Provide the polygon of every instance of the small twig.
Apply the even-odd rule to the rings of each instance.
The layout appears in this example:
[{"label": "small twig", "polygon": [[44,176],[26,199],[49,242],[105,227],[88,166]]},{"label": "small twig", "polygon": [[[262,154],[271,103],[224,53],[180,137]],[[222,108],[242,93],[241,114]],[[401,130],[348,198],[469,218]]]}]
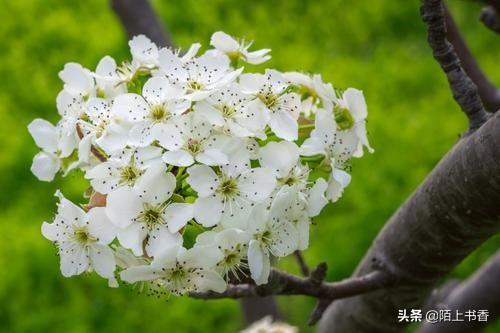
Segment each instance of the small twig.
[{"label": "small twig", "polygon": [[427,24],[428,36],[428,42],[433,51],[434,57],[440,65],[446,75],[455,100],[469,119],[469,130],[467,134],[470,134],[480,127],[488,118],[475,85],[463,69],[459,59],[452,46],[446,37],[446,28],[444,8],[442,0],[423,0],[423,4],[421,8],[421,14],[423,21]]},{"label": "small twig", "polygon": [[294,253],[294,255],[300,268],[302,275],[306,277],[309,276],[310,271],[300,250],[296,250]]},{"label": "small twig", "polygon": [[466,73],[477,87],[477,90],[486,110],[492,112],[497,111],[500,107],[500,92],[497,88],[487,77],[481,69],[474,56],[469,49],[462,36],[449,10],[444,6],[447,32],[447,38],[452,45],[455,52],[460,60],[462,66]]},{"label": "small twig", "polygon": [[488,28],[493,31],[497,33],[500,33],[500,18],[497,12],[493,6],[486,6],[482,8],[480,16],[480,21]]},{"label": "small twig", "polygon": [[[107,157],[102,153],[93,145],[91,145],[91,149],[90,147],[92,153],[99,161],[103,162],[107,161]],[[81,141],[82,138],[83,140],[84,135],[79,125],[77,124],[76,126],[76,130],[77,134]]]},{"label": "small twig", "polygon": [[149,38],[157,45],[161,47],[165,47],[173,45],[170,37],[157,16],[148,0],[111,0],[111,6],[119,18],[126,31],[129,39],[140,34],[144,34]]},{"label": "small twig", "polygon": [[389,275],[383,271],[373,271],[364,276],[348,278],[340,281],[331,283],[325,282],[318,285],[310,279],[298,277],[279,270],[273,269],[270,276],[268,285],[258,286],[251,284],[241,284],[229,286],[223,293],[212,292],[196,293],[191,294],[191,297],[205,299],[238,298],[256,296],[281,295],[305,295],[320,298],[324,298],[337,299],[360,294],[386,287],[391,283]]}]

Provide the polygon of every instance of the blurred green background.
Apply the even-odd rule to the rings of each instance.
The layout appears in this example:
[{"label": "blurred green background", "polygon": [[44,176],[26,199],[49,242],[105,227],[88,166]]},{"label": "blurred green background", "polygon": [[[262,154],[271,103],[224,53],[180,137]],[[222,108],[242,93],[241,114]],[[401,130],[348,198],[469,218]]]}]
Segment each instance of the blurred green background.
[{"label": "blurred green background", "polygon": [[[327,208],[312,229],[311,246],[304,254],[311,266],[323,260],[329,263],[328,279],[332,280],[348,277],[385,221],[422,180],[465,129],[465,120],[452,98],[443,74],[433,60],[425,39],[425,32],[418,13],[419,1],[368,1],[329,0],[317,1],[264,1],[184,0],[180,1],[154,1],[155,9],[169,29],[176,44],[185,47],[196,40],[206,44],[214,31],[223,30],[233,35],[254,39],[256,48],[271,47],[273,58],[267,65],[282,70],[299,70],[322,73],[325,79],[340,87],[352,86],[364,90],[369,106],[368,135],[376,153],[354,162],[353,181],[340,202]],[[55,208],[54,191],[59,188],[72,199],[82,201],[81,193],[86,187],[79,174],[50,183],[38,182],[29,170],[31,159],[37,150],[25,127],[36,116],[56,122],[55,98],[62,85],[56,75],[66,62],[76,61],[93,70],[101,57],[108,54],[120,60],[127,58],[127,41],[122,28],[104,0],[71,1],[55,0],[3,0],[0,15],[0,221],[0,332],[235,332],[242,328],[242,317],[238,303],[230,300],[206,302],[184,298],[171,298],[168,302],[137,294],[127,288],[109,289],[105,280],[89,275],[68,279],[61,277],[56,249],[40,235],[40,223],[52,218]],[[466,38],[482,66],[496,83],[500,84],[500,38],[478,23],[479,6],[471,1],[453,1],[450,6]],[[313,332],[304,325],[314,305],[313,300],[302,297],[279,298],[284,314],[290,323],[301,327],[301,332]],[[500,244],[500,238],[496,237],[488,242],[457,268],[453,275],[462,279],[474,271]],[[297,273],[295,263],[288,258],[279,265]],[[499,326],[488,331],[498,333]]]}]

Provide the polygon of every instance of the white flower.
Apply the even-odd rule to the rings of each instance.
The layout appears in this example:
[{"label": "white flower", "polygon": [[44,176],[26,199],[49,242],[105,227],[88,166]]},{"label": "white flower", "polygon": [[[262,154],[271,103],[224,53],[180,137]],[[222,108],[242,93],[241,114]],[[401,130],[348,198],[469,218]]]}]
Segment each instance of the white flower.
[{"label": "white flower", "polygon": [[337,130],[337,125],[334,120],[331,113],[323,109],[317,111],[315,122],[315,129],[311,132],[311,136],[305,140],[301,147],[301,155],[306,156],[313,156],[319,154],[324,155],[327,159],[332,161],[332,167],[343,168],[352,157],[358,146],[359,140],[355,132],[348,130]]},{"label": "white flower", "polygon": [[290,198],[288,193],[279,193],[272,202],[270,210],[264,205],[258,205],[253,211],[247,230],[252,236],[248,249],[248,262],[252,278],[258,285],[267,283],[270,271],[270,256],[280,257],[284,257],[294,252],[298,247],[299,236],[296,228],[293,223],[286,218],[283,213],[289,206]]},{"label": "white flower", "polygon": [[[111,112],[109,103],[107,100],[100,98],[90,98],[86,103],[86,111],[77,123],[83,135],[82,142],[88,140],[91,144],[96,144],[108,154],[112,154],[123,149],[128,144],[128,127],[116,121]],[[89,145],[87,151],[80,150],[80,155],[85,153],[88,155],[82,160],[87,162],[90,155],[90,147]]]},{"label": "white flower", "polygon": [[64,83],[64,89],[73,96],[77,96],[81,98],[89,97],[90,96],[94,96],[95,92],[95,82],[91,71],[83,67],[77,63],[67,63],[64,67],[62,71],[59,72],[59,76]]},{"label": "white flower", "polygon": [[218,231],[206,231],[197,236],[196,241],[196,245],[215,246],[222,252],[223,256],[220,261],[216,264],[215,270],[227,280],[231,278],[241,279],[246,275],[248,270],[247,255],[247,251],[248,243],[250,239],[250,235],[246,232],[242,230],[234,228],[231,228]]},{"label": "white flower", "polygon": [[216,92],[206,99],[197,103],[194,107],[195,112],[203,116],[213,125],[218,127],[225,133],[239,137],[245,137],[256,136],[263,137],[262,133],[269,120],[269,113],[263,104],[256,100],[252,100],[251,96],[243,94],[237,84],[232,84],[227,87]]},{"label": "white flower", "polygon": [[86,172],[85,178],[90,179],[93,189],[102,194],[107,194],[121,186],[134,186],[136,182],[149,166],[161,160],[162,149],[149,146],[147,147],[140,147],[136,149],[127,148],[119,154],[115,156],[111,156],[107,161],[99,164]]},{"label": "white flower", "polygon": [[336,202],[342,195],[343,191],[349,184],[351,180],[351,175],[344,171],[339,169],[333,168],[329,178],[327,190],[327,196],[332,202]]},{"label": "white flower", "polygon": [[335,104],[333,108],[334,117],[338,127],[342,130],[350,129],[354,131],[359,141],[354,156],[360,158],[363,154],[363,146],[367,147],[368,151],[372,154],[374,150],[370,146],[367,137],[365,124],[367,115],[367,108],[365,99],[362,91],[352,88],[348,88],[343,92],[341,97],[335,100]]},{"label": "white flower", "polygon": [[247,328],[241,331],[240,333],[298,333],[297,327],[292,326],[286,323],[280,322],[273,322],[272,316],[267,316],[254,323]]},{"label": "white flower", "polygon": [[148,255],[155,256],[167,247],[182,243],[182,237],[178,232],[192,217],[192,205],[185,203],[173,203],[168,200],[172,195],[176,185],[176,180],[173,174],[165,172],[165,167],[161,164],[155,164],[149,168],[137,181],[134,188],[123,186],[112,192],[107,196],[106,212],[111,222],[120,228],[116,235],[121,245],[132,250],[135,255],[142,255],[145,240],[145,249]]},{"label": "white flower", "polygon": [[186,98],[192,101],[199,101],[209,96],[217,90],[235,80],[241,72],[242,68],[232,71],[230,67],[228,58],[224,56],[210,53],[206,53],[197,58],[193,58],[189,61],[185,63],[169,49],[161,49],[159,59],[159,72],[167,76],[171,83],[183,89],[186,94]]},{"label": "white flower", "polygon": [[130,136],[133,143],[139,146],[146,146],[159,139],[164,125],[169,124],[172,117],[179,116],[190,107],[190,102],[183,99],[183,93],[180,89],[173,87],[165,77],[153,77],[146,82],[142,92],[143,96],[131,93],[118,96],[115,100],[111,112],[115,115],[122,117],[135,124],[130,131]]},{"label": "white flower", "polygon": [[28,130],[32,136],[37,146],[43,150],[34,157],[31,170],[36,177],[43,181],[52,181],[55,175],[61,167],[61,159],[70,156],[76,146],[77,141],[75,135],[65,135],[60,128],[53,125],[47,121],[42,119],[34,119],[28,126]]},{"label": "white flower", "polygon": [[163,160],[167,163],[176,166],[184,167],[192,165],[196,161],[208,165],[220,165],[228,163],[228,159],[221,149],[220,144],[215,136],[212,136],[212,128],[206,119],[198,116],[194,113],[189,113],[173,120],[175,125],[163,126],[158,135],[160,144],[168,150],[163,156]]},{"label": "white flower", "polygon": [[133,37],[129,42],[130,51],[132,55],[133,59],[133,63],[135,62],[142,66],[150,68],[158,64],[159,51],[158,48],[150,39],[143,35],[139,35]]},{"label": "white flower", "polygon": [[58,211],[54,221],[50,224],[45,221],[42,226],[42,234],[48,239],[56,243],[61,261],[61,272],[66,277],[80,274],[91,269],[95,270],[99,275],[110,280],[110,284],[115,285],[114,277],[115,263],[112,251],[107,245],[115,238],[115,229],[106,216],[102,207],[93,208],[87,213],[77,206],[65,198],[59,193],[57,193],[60,199],[58,206]]},{"label": "white flower", "polygon": [[121,273],[121,277],[125,282],[134,283],[140,281],[155,281],[159,287],[175,295],[182,295],[191,292],[202,292],[211,290],[218,292],[223,292],[226,288],[226,284],[222,277],[212,269],[222,258],[222,253],[214,247],[210,246],[196,246],[188,250],[178,246],[173,246],[164,250],[162,254],[156,256],[150,265],[146,265],[131,267],[125,270]]},{"label": "white flower", "polygon": [[121,94],[126,93],[126,87],[123,83],[123,78],[120,76],[117,65],[114,59],[109,56],[104,56],[99,62],[96,68],[94,76],[96,83],[96,96],[99,97],[109,98],[111,99]]},{"label": "white flower", "polygon": [[265,74],[244,74],[240,76],[240,83],[243,92],[252,94],[258,98],[270,112],[269,126],[278,137],[292,142],[298,138],[298,125],[297,120],[300,113],[300,97],[295,93],[286,92],[289,84],[282,74],[274,70],[266,69]]},{"label": "white flower", "polygon": [[298,87],[302,96],[301,107],[301,111],[307,117],[316,112],[322,101],[325,108],[332,107],[332,104],[335,97],[335,92],[332,85],[329,83],[324,83],[320,74],[311,75],[313,76],[298,72],[287,72],[282,74],[291,84]]},{"label": "white flower", "polygon": [[248,49],[252,44],[252,42],[246,43],[243,39],[240,43],[232,37],[222,31],[218,31],[213,34],[211,38],[210,43],[216,50],[226,55],[232,62],[236,62],[241,59],[241,60],[251,64],[260,64],[270,59],[271,56],[267,54],[272,50],[268,49],[263,49],[255,51],[249,52]]},{"label": "white flower", "polygon": [[196,165],[189,168],[187,181],[192,188],[197,192],[198,196],[194,204],[194,216],[197,222],[206,227],[208,227],[218,224],[221,219],[224,226],[231,227],[238,227],[245,226],[252,207],[257,203],[264,202],[276,186],[276,180],[271,171],[265,168],[258,168],[248,169],[242,172],[222,170],[219,174],[216,174],[213,169],[205,165]]}]

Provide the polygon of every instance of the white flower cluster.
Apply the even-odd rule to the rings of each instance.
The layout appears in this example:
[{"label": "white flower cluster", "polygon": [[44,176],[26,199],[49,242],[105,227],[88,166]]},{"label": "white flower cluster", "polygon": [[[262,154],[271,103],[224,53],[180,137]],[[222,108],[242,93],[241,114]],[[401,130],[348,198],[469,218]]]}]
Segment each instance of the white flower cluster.
[{"label": "white flower cluster", "polygon": [[35,120],[27,127],[41,151],[34,157],[32,171],[40,180],[51,181],[56,173],[82,169],[91,186],[91,201],[99,197],[102,204],[79,207],[58,193],[60,200],[54,222],[42,224],[42,234],[57,245],[63,276],[70,276],[93,270],[117,287],[118,279],[130,283],[145,282],[157,292],[180,295],[191,292],[224,291],[228,284],[250,276],[258,284],[267,283],[272,258],[281,258],[308,247],[311,218],[318,215],[329,200],[336,202],[350,181],[348,160],[363,155],[363,146],[370,150],[365,129],[367,110],[362,92],[351,88],[340,91],[323,82],[320,76],[266,69],[264,73],[244,73],[240,63],[260,64],[270,58],[269,50],[248,51],[250,44],[238,41],[222,32],[215,32],[210,43],[213,48],[198,56],[200,44],[193,44],[186,53],[158,47],[143,35],[135,37],[129,42],[132,60],[119,65],[109,56],[104,57],[93,72],[75,63],[68,63],[59,74],[65,86],[56,99],[61,120],[55,126],[41,118]]}]

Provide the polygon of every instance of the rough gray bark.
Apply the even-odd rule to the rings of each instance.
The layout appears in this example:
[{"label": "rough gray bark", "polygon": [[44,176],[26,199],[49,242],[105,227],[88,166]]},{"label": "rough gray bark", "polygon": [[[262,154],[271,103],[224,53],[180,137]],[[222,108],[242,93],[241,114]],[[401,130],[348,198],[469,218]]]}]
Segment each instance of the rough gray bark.
[{"label": "rough gray bark", "polygon": [[353,332],[382,333],[402,332],[406,325],[397,323],[398,309],[421,308],[436,283],[447,274],[464,258],[486,240],[500,230],[500,159],[500,114],[496,114],[490,120],[474,133],[460,141],[441,161],[422,184],[391,218],[378,236],[354,274],[356,276],[364,275],[376,269],[384,269],[395,277],[398,281],[394,287],[335,302],[326,312],[320,324],[319,332]]},{"label": "rough gray bark", "polygon": [[252,323],[259,320],[264,317],[271,316],[274,320],[278,320],[282,319],[278,306],[274,297],[270,296],[264,297],[259,297],[255,296],[253,297],[245,298],[241,299],[240,303],[241,305],[243,314],[245,318],[245,322],[247,326]]},{"label": "rough gray bark", "polygon": [[393,287],[335,302],[326,312],[320,324],[319,332],[339,333],[348,332],[384,333],[401,332],[405,329],[405,324],[397,322],[398,309],[422,308],[434,285],[447,274],[464,258],[486,240],[500,230],[500,176],[500,115],[496,114],[481,127],[486,118],[475,86],[462,69],[452,47],[445,39],[444,9],[440,0],[425,0],[422,9],[422,15],[429,28],[429,43],[433,49],[433,54],[447,76],[453,95],[470,121],[469,135],[462,138],[440,162],[419,187],[391,218],[379,234],[356,270],[354,276],[364,275],[375,270],[384,270],[397,280]]},{"label": "rough gray bark", "polygon": [[487,322],[474,320],[475,321],[453,322],[442,322],[433,324],[425,323],[417,330],[417,333],[476,333],[480,332],[490,323],[496,320],[500,313],[500,295],[498,289],[500,282],[500,252],[485,264],[473,275],[464,282],[455,287],[449,295],[435,306],[435,308],[451,310],[453,314],[457,309],[463,313],[468,310],[488,309],[490,315]]},{"label": "rough gray bark", "polygon": [[500,33],[500,18],[498,14],[493,6],[486,6],[481,10],[480,19],[486,27],[487,27],[491,30],[497,33]]},{"label": "rough gray bark", "polygon": [[117,15],[126,31],[129,39],[136,35],[143,34],[152,40],[158,46],[163,47],[172,46],[172,40],[164,27],[156,15],[151,5],[148,0],[111,0],[111,7]]},{"label": "rough gray bark", "polygon": [[481,69],[462,37],[457,26],[452,17],[449,11],[445,7],[445,13],[447,32],[447,39],[449,40],[458,56],[464,69],[467,74],[477,87],[481,99],[486,109],[491,112],[497,111],[500,107],[500,91],[487,77]]}]

